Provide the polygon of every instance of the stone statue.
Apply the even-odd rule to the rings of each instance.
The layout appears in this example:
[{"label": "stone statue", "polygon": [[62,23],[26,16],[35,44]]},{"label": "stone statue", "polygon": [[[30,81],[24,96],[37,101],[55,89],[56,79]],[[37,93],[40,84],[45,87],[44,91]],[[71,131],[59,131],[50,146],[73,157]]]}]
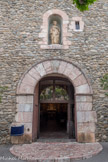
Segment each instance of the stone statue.
[{"label": "stone statue", "polygon": [[57,24],[57,21],[53,21],[53,24],[50,30],[50,31],[51,44],[59,44],[60,42],[60,29]]}]

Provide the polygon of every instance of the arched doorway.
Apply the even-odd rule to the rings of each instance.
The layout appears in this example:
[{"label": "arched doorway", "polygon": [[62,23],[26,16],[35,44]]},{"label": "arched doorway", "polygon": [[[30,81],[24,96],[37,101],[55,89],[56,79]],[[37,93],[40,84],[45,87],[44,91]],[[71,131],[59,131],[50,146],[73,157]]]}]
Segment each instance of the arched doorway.
[{"label": "arched doorway", "polygon": [[[37,133],[34,139],[37,138],[41,137],[44,138],[75,138],[75,122],[74,96],[74,88],[71,82],[66,78],[62,76],[50,75],[51,76],[44,77],[44,78],[40,80],[38,90],[39,88],[39,93],[38,100],[37,99],[37,95],[35,98],[34,96],[35,104],[34,106],[39,105],[38,108],[38,124],[37,131],[35,130]],[[36,127],[36,122],[35,120],[36,116],[34,116],[33,122],[35,129]],[[40,103],[38,105],[37,101],[38,102]]]},{"label": "arched doorway", "polygon": [[[91,86],[86,76],[79,67],[74,64],[70,62],[65,61],[63,60],[56,59],[52,60],[49,60],[41,62],[32,66],[21,78],[17,87],[17,102],[16,107],[17,105],[17,112],[15,116],[15,124],[24,124],[25,130],[23,137],[23,144],[26,140],[29,142],[36,137],[37,138],[39,128],[38,123],[38,114],[39,106],[38,102],[39,94],[39,82],[45,77],[49,75],[61,76],[67,78],[74,87],[74,91],[75,111],[75,120],[76,118],[75,125],[75,132],[76,140],[79,142],[95,142],[95,122],[97,122],[96,112],[94,110],[93,112],[92,103],[92,95],[93,95]],[[36,125],[32,124],[36,123]],[[36,122],[34,122],[35,119]]]}]

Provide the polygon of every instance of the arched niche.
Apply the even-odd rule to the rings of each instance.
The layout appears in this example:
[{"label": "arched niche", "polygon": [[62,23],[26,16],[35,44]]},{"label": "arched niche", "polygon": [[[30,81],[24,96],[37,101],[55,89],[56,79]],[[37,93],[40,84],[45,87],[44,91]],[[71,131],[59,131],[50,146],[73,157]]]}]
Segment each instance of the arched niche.
[{"label": "arched niche", "polygon": [[[43,22],[41,28],[41,32],[39,33],[39,37],[40,39],[39,44],[41,49],[68,49],[71,44],[71,41],[67,38],[73,34],[69,32],[68,29],[69,20],[68,16],[64,11],[57,9],[51,9],[53,10],[49,10],[43,14]],[[51,24],[53,19],[55,18],[59,24],[61,29],[61,37],[60,35],[61,39],[60,44],[50,44],[49,35],[49,24]]]},{"label": "arched niche", "polygon": [[59,26],[60,31],[59,44],[62,44],[62,22],[63,24],[62,17],[60,15],[54,14],[50,16],[49,15],[48,22],[48,42],[49,46],[51,43],[50,30],[53,24],[53,21],[56,21],[57,23],[58,28]]}]

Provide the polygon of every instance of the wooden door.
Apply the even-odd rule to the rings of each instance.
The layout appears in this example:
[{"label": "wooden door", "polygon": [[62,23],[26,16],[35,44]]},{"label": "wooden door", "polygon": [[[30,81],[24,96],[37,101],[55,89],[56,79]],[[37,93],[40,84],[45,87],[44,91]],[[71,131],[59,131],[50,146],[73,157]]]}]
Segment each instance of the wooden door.
[{"label": "wooden door", "polygon": [[33,117],[32,126],[33,124],[32,129],[32,140],[34,141],[38,138],[39,134],[39,85],[38,83],[35,89],[34,96],[34,100],[33,113]]}]

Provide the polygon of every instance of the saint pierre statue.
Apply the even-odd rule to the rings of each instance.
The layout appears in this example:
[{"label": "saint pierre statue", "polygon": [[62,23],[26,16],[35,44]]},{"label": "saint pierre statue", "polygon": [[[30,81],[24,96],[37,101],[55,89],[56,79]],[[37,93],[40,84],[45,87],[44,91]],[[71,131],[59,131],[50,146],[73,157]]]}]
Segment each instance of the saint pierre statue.
[{"label": "saint pierre statue", "polygon": [[53,24],[50,30],[50,31],[51,44],[59,44],[60,40],[60,29],[57,25],[57,21],[53,21]]}]

